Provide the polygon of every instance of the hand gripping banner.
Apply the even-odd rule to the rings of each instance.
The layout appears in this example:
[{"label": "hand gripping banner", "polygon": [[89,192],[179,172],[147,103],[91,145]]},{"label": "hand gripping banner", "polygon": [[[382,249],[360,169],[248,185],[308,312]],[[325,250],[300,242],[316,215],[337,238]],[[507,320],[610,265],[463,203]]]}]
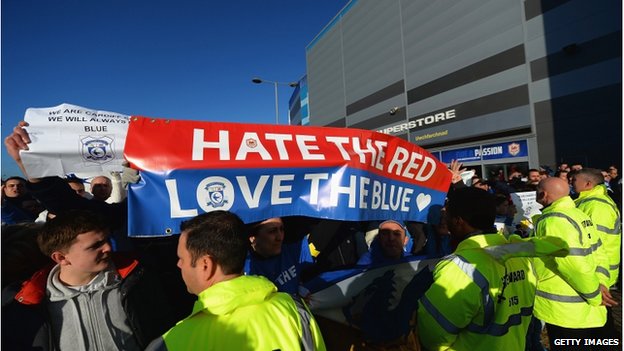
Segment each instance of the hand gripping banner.
[{"label": "hand gripping banner", "polygon": [[451,178],[447,167],[422,148],[399,138],[371,131],[342,128],[286,126],[171,120],[132,116],[124,150],[125,158],[141,172],[141,181],[129,189],[129,236],[152,236],[178,234],[181,222],[199,214],[216,210],[228,210],[237,214],[247,223],[273,217],[295,215],[356,221],[393,219],[425,222],[428,210],[432,205],[443,205]]}]

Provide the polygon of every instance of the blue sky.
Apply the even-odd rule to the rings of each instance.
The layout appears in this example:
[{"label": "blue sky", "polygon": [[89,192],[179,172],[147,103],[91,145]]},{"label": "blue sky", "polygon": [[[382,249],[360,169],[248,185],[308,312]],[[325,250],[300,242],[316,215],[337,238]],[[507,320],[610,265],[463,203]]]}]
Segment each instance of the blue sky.
[{"label": "blue sky", "polygon": [[[51,107],[65,102],[89,108],[156,117],[198,120],[267,123],[275,123],[274,89],[272,84],[252,84],[253,76],[284,82],[297,80],[305,74],[305,48],[346,4],[348,0],[231,0],[223,1],[179,0],[112,0],[102,1],[68,0],[1,0],[1,116],[2,138],[7,136],[29,107]],[[287,123],[287,104],[293,88],[279,85],[280,123]],[[2,177],[20,174],[2,145]]]}]

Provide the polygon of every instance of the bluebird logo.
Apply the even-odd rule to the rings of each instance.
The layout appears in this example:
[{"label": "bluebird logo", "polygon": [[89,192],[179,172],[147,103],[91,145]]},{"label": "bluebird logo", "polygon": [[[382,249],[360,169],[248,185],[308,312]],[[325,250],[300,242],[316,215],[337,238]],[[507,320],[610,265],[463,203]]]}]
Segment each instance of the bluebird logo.
[{"label": "bluebird logo", "polygon": [[111,161],[115,157],[112,146],[113,139],[107,136],[99,137],[96,138],[91,136],[89,136],[81,139],[81,153],[84,160],[89,162],[100,163],[105,163]]},{"label": "bluebird logo", "polygon": [[209,212],[216,209],[224,210],[228,210],[232,207],[234,196],[234,189],[230,181],[226,178],[213,176],[204,179],[198,186],[197,198],[198,202],[204,211]]}]

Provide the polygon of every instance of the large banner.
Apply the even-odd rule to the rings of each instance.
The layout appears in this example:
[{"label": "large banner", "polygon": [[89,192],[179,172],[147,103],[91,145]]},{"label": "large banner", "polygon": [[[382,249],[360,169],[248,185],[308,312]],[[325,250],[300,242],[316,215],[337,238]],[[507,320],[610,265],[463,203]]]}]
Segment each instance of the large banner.
[{"label": "large banner", "polygon": [[69,104],[62,104],[54,107],[44,108],[28,108],[23,119],[30,124],[27,129],[32,142],[29,146],[29,150],[20,152],[21,157],[29,177],[37,178],[49,176],[59,176],[71,173],[79,173],[83,175],[99,175],[122,170],[123,152],[128,126],[129,116],[114,112],[96,110]]},{"label": "large banner", "polygon": [[124,153],[126,159],[141,172],[142,181],[129,189],[129,235],[135,236],[171,235],[179,232],[179,226],[182,221],[202,213],[217,210],[229,210],[235,212],[247,223],[278,216],[301,215],[322,218],[362,221],[391,219],[400,220],[426,221],[428,208],[433,205],[443,205],[450,182],[451,175],[446,166],[423,149],[402,139],[375,132],[357,129],[263,125],[172,120],[133,116],[129,128]]}]

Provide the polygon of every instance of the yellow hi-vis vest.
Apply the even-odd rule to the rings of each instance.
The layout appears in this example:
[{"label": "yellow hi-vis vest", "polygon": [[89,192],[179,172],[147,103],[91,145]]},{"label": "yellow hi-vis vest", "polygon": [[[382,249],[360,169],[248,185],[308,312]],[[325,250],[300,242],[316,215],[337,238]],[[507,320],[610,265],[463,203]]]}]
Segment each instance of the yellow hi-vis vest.
[{"label": "yellow hi-vis vest", "polygon": [[275,285],[263,276],[241,276],[234,279],[218,283],[200,293],[190,316],[181,321],[158,339],[148,346],[147,350],[279,350],[326,350],[318,325],[311,314],[303,304],[294,301],[292,297],[286,293],[277,292]]},{"label": "yellow hi-vis vest", "polygon": [[545,235],[559,237],[566,241],[569,247],[569,254],[564,257],[549,257],[535,259],[535,266],[538,277],[538,282],[535,302],[534,315],[541,320],[551,324],[567,328],[583,328],[602,327],[606,321],[606,308],[600,305],[602,301],[593,253],[598,244],[598,235],[590,218],[576,207],[573,201],[569,196],[565,196],[543,209],[542,214],[535,224],[535,232],[538,237]]},{"label": "yellow hi-vis vest", "polygon": [[616,282],[619,272],[619,268],[621,252],[621,219],[619,211],[614,201],[608,195],[605,185],[598,185],[590,190],[581,192],[575,203],[578,208],[590,217],[598,232],[602,244],[597,251],[602,251],[606,257],[606,266],[597,266],[598,272],[607,280],[601,279],[608,288]]},{"label": "yellow hi-vis vest", "polygon": [[428,350],[524,350],[526,334],[532,313],[535,294],[536,277],[530,258],[520,257],[507,259],[503,264],[496,261],[484,248],[508,243],[504,236],[498,233],[471,236],[460,243],[454,253],[446,257],[436,265],[434,272],[434,283],[419,301],[418,318],[419,337],[423,346]]}]

